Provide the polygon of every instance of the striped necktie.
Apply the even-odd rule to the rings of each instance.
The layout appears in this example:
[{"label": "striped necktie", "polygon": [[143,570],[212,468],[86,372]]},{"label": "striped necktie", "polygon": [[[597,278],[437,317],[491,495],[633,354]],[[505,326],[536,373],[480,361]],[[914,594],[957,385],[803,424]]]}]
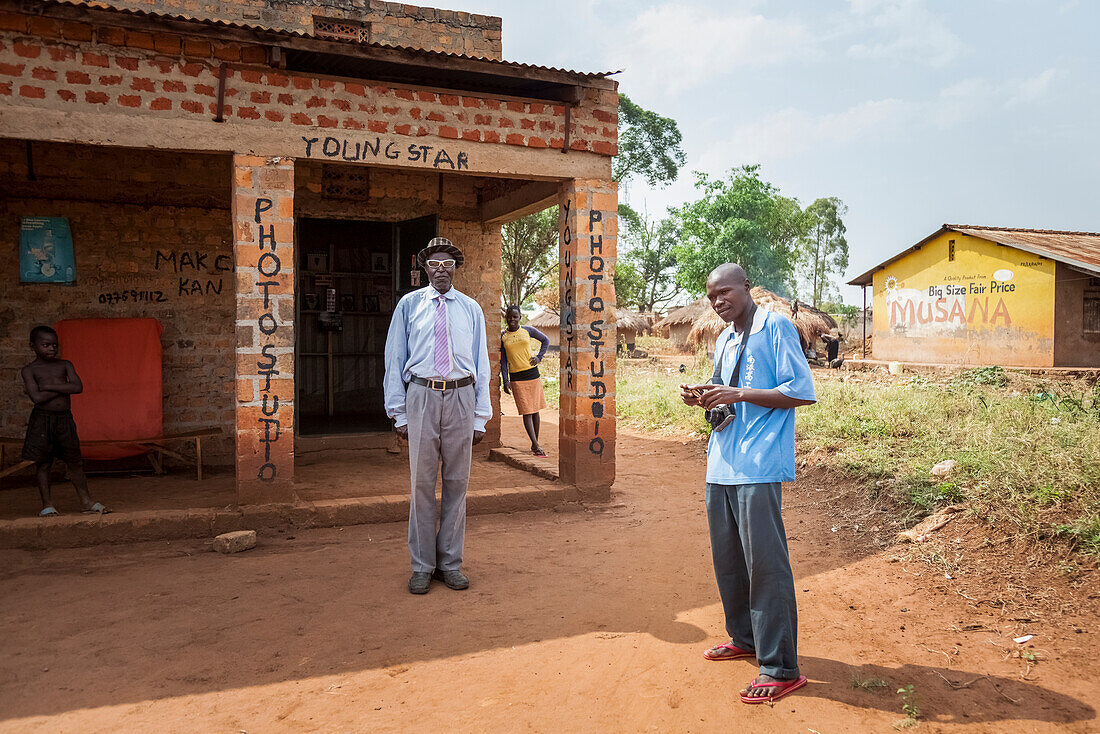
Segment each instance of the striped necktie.
[{"label": "striped necktie", "polygon": [[434,361],[437,374],[441,378],[447,378],[450,372],[450,358],[447,335],[447,316],[444,296],[440,295],[437,299],[437,304],[435,312],[434,334],[435,338]]}]

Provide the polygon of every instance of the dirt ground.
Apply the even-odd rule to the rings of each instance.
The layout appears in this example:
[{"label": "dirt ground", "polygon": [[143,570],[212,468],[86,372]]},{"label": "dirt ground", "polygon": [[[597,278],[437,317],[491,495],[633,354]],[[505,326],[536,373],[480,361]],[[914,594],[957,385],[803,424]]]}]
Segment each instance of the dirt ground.
[{"label": "dirt ground", "polygon": [[[1013,588],[1041,586],[1041,614],[1029,609],[1028,598],[999,593],[1003,576],[955,568],[955,576],[856,527],[857,495],[811,463],[785,495],[785,515],[799,598],[801,666],[812,684],[772,706],[745,706],[735,694],[756,672],[751,661],[706,662],[701,651],[722,639],[722,615],[711,570],[702,493],[704,455],[698,442],[620,431],[618,478],[611,506],[469,518],[465,567],[473,583],[466,593],[435,585],[424,598],[407,594],[408,563],[404,524],[314,530],[263,537],[258,549],[224,557],[198,541],[0,554],[0,624],[5,632],[0,667],[0,732],[254,732],[467,731],[886,732],[904,717],[898,688],[914,685],[921,713],[918,731],[1001,732],[1099,732],[1100,674],[1096,586],[1052,577],[1051,567],[1019,568]],[[940,542],[966,547],[967,530],[959,525]],[[518,421],[507,418],[508,443],[523,446]],[[1023,645],[1012,641],[1022,633],[1036,636]]]}]

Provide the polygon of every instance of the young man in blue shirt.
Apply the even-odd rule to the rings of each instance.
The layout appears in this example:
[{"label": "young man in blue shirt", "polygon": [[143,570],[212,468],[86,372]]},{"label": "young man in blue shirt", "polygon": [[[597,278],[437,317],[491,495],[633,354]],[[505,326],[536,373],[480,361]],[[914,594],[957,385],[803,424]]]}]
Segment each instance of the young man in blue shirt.
[{"label": "young man in blue shirt", "polygon": [[[491,414],[486,325],[483,311],[476,301],[452,287],[454,271],[464,263],[463,253],[446,238],[436,237],[418,255],[419,265],[427,272],[429,285],[402,296],[394,311],[386,340],[384,387],[385,407],[399,437],[409,442],[411,485],[409,547],[413,572],[407,587],[412,594],[428,593],[432,577],[442,581],[451,589],[462,590],[469,587],[469,579],[461,572],[466,516],[466,497],[473,445],[482,441]],[[436,503],[436,479],[442,474],[439,509]]]},{"label": "young man in blue shirt", "polygon": [[[794,587],[781,511],[781,482],[794,480],[794,408],[816,402],[810,371],[795,326],[784,316],[758,309],[751,296],[751,284],[741,266],[729,263],[716,268],[707,279],[707,294],[713,308],[730,326],[718,337],[715,349],[716,373],[711,383],[696,386],[680,385],[683,402],[707,409],[714,428],[708,448],[706,502],[714,568],[731,642],[715,646],[703,654],[709,661],[756,657],[760,674],[740,692],[744,703],[763,703],[783,697],[806,684],[797,664],[797,615]],[[734,413],[722,426],[726,406]]]}]

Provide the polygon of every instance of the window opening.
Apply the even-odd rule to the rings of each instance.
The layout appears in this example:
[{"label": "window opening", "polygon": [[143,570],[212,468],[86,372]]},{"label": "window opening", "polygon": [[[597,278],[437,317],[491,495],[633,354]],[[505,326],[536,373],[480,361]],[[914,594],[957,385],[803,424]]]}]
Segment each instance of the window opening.
[{"label": "window opening", "polygon": [[1085,288],[1083,298],[1083,315],[1082,332],[1092,334],[1100,334],[1100,279],[1091,278]]},{"label": "window opening", "polygon": [[369,198],[369,168],[365,166],[335,165],[329,164],[322,167],[322,197],[328,199],[355,200],[362,200]]},{"label": "window opening", "polygon": [[314,16],[314,34],[319,37],[337,40],[364,43],[369,41],[369,26],[363,22],[343,19]]},{"label": "window opening", "polygon": [[950,240],[948,250],[948,258],[951,262],[955,261],[955,240]]}]

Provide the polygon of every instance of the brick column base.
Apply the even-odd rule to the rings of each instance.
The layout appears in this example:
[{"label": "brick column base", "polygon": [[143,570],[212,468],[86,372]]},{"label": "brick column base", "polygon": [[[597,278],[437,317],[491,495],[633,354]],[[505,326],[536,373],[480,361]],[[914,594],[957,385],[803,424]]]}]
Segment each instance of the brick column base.
[{"label": "brick column base", "polygon": [[234,155],[232,214],[235,234],[236,298],[236,477],[239,504],[286,502],[294,501],[294,316],[293,161],[289,159]]},{"label": "brick column base", "polygon": [[563,482],[576,485],[590,499],[608,499],[615,475],[616,412],[615,408],[616,302],[613,281],[617,235],[617,183],[599,180],[573,180],[562,185],[559,202],[560,300],[562,308],[559,443],[559,474]]}]

